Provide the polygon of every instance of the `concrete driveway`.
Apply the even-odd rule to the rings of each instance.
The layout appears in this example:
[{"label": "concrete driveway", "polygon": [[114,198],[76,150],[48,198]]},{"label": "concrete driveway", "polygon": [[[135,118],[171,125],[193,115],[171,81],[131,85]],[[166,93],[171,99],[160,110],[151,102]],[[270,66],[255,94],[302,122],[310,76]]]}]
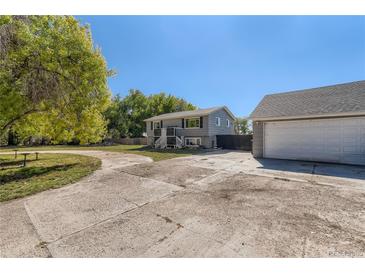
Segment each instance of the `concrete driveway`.
[{"label": "concrete driveway", "polygon": [[149,158],[141,156],[104,152],[69,151],[96,156],[103,160],[102,169],[75,184],[37,194],[30,197],[0,204],[0,256],[5,257],[199,257],[365,257],[365,168],[361,167],[276,160],[255,160],[249,153],[221,151],[153,163]]}]

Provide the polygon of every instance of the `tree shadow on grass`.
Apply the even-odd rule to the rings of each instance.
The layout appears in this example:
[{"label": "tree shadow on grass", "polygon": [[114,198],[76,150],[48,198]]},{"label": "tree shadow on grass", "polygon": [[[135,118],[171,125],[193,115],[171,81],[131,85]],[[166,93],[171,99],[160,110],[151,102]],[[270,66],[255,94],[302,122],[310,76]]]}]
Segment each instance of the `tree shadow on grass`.
[{"label": "tree shadow on grass", "polygon": [[61,165],[57,165],[49,167],[29,167],[21,168],[16,171],[9,174],[4,175],[0,175],[0,185],[2,185],[16,181],[44,175],[51,172],[56,171],[65,171],[71,168],[76,165],[78,164],[75,163],[73,164]]},{"label": "tree shadow on grass", "polygon": [[[23,165],[23,160],[18,159],[14,159],[12,160],[6,160],[4,161],[0,160],[0,170],[8,169],[10,166],[10,168],[14,168],[14,167],[18,166],[18,167]],[[35,159],[28,159],[26,160],[27,164],[31,162],[38,161]]]}]

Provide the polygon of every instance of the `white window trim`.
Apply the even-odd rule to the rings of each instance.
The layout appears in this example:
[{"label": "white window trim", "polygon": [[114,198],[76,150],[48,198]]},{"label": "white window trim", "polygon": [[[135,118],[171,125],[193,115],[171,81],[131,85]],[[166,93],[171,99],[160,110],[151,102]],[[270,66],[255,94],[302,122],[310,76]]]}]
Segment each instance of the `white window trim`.
[{"label": "white window trim", "polygon": [[[154,121],[153,124],[153,129],[161,129],[161,122],[159,121]],[[155,125],[157,122],[159,124],[159,128],[156,128]]]},{"label": "white window trim", "polygon": [[221,125],[221,121],[220,117],[216,117],[215,120],[215,125],[220,127]]},{"label": "white window trim", "polygon": [[[200,129],[200,117],[191,117],[187,118],[184,118],[185,128],[186,129]],[[199,120],[199,127],[187,127],[187,120],[192,120],[194,119]]]},{"label": "white window trim", "polygon": [[[190,147],[194,147],[201,146],[202,144],[201,137],[185,137],[184,142],[185,146]],[[196,144],[198,139],[200,144],[201,145],[188,145],[186,144],[188,139],[194,139],[196,142]]]},{"label": "white window trim", "polygon": [[230,120],[228,118],[226,121],[226,127],[229,128],[230,126]]}]

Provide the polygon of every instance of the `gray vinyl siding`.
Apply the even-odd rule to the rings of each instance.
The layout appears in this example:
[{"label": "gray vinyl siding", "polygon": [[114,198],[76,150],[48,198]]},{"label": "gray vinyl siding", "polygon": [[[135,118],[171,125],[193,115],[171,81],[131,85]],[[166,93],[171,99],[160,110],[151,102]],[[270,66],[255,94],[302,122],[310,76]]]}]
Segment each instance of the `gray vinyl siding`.
[{"label": "gray vinyl siding", "polygon": [[264,145],[263,146],[264,140],[264,123],[259,121],[254,121],[253,124],[253,145],[252,149],[253,156],[259,158],[263,157],[263,153]]},{"label": "gray vinyl siding", "polygon": [[[209,115],[209,136],[222,135],[228,135],[235,134],[234,131],[234,124],[233,126],[234,121],[227,113],[224,109],[217,111]],[[221,125],[219,126],[216,125],[216,117],[220,117],[221,121]],[[229,119],[230,121],[230,127],[226,127],[226,120]]]},{"label": "gray vinyl siding", "polygon": [[202,137],[202,140],[201,145],[206,148],[211,148],[215,146],[213,145],[212,147],[212,140],[214,139],[215,142],[215,136],[205,136],[207,137]]},{"label": "gray vinyl siding", "polygon": [[204,142],[204,143],[202,142],[204,147],[208,148],[212,148],[216,146],[217,145],[216,140],[216,136],[214,135],[215,136],[210,136],[205,139]]}]

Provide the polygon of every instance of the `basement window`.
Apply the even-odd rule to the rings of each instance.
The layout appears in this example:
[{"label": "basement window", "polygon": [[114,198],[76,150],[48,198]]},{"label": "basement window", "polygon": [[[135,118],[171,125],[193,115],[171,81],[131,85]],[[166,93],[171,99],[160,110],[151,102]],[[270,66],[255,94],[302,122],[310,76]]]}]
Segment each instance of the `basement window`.
[{"label": "basement window", "polygon": [[196,146],[200,146],[201,144],[201,138],[199,137],[191,138],[193,137],[188,137],[186,138],[185,139],[185,145],[188,146],[192,146],[190,147]]}]

